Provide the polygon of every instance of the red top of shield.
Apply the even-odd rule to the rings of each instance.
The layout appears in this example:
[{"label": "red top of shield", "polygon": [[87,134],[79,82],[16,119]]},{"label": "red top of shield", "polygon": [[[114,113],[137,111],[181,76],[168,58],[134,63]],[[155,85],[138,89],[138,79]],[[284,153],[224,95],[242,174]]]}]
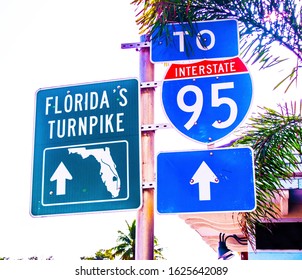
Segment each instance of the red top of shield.
[{"label": "red top of shield", "polygon": [[164,78],[165,80],[178,79],[182,79],[198,77],[227,75],[239,73],[248,72],[248,70],[246,66],[239,57],[225,60],[204,60],[197,62],[193,63],[179,64],[172,64],[168,70]]}]

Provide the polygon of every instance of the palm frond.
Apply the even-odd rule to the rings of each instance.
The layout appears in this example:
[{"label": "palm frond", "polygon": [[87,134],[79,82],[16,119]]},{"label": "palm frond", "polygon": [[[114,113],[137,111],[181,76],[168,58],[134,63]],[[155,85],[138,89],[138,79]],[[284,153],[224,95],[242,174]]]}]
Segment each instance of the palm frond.
[{"label": "palm frond", "polygon": [[[292,102],[290,106],[286,103],[284,106],[280,106],[280,112],[267,108],[263,108],[263,112],[259,113],[256,117],[251,118],[249,126],[242,133],[242,137],[235,142],[234,145],[246,145],[251,146],[254,150],[257,207],[254,212],[241,214],[244,220],[240,222],[246,235],[253,239],[255,232],[256,225],[263,221],[271,221],[279,218],[279,210],[274,200],[280,193],[280,189],[282,189],[282,184],[280,180],[290,180],[297,167],[297,156],[302,154],[301,146],[302,136],[301,125],[302,119],[301,114],[301,105]],[[296,107],[300,105],[300,109]]]},{"label": "palm frond", "polygon": [[[156,31],[158,35],[164,34],[168,31],[167,24],[172,23],[189,23],[189,28],[193,34],[197,34],[193,23],[197,21],[223,19],[237,19],[239,23],[239,30],[241,55],[247,62],[254,63],[260,63],[260,69],[264,69],[272,67],[285,61],[289,57],[282,57],[271,49],[273,45],[281,45],[297,58],[297,64],[294,72],[290,72],[285,79],[281,81],[278,85],[289,80],[288,89],[298,77],[298,70],[302,63],[302,48],[301,39],[302,35],[301,20],[301,4],[294,0],[270,0],[266,1],[258,0],[165,0],[151,0],[147,1],[137,0],[133,0],[132,4],[136,6],[138,11],[137,18],[137,23],[140,27],[141,32],[151,35]],[[170,43],[168,32],[167,34],[167,43]],[[156,35],[152,38],[156,41]]]},{"label": "palm frond", "polygon": [[[95,253],[95,257],[84,257],[81,259],[102,260],[112,260],[116,259],[125,260],[135,260],[136,232],[136,220],[133,220],[130,225],[126,220],[127,230],[127,234],[120,230],[118,230],[117,245],[109,249],[102,249]],[[162,254],[163,248],[159,247],[158,240],[155,236],[154,238],[154,259],[158,260],[161,259],[165,259]]]}]

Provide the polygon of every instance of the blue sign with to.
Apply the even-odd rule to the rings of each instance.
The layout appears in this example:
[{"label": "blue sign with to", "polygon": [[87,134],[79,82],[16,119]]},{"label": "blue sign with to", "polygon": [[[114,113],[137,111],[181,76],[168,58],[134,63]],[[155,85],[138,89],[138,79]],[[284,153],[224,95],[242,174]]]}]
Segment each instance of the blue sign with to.
[{"label": "blue sign with to", "polygon": [[238,28],[237,21],[232,19],[220,20],[210,21],[194,22],[191,26],[187,23],[181,24],[175,23],[167,24],[164,32],[161,32],[158,28],[153,34],[151,42],[151,60],[154,62],[168,62],[190,60],[195,60],[221,58],[238,57],[239,49]]}]

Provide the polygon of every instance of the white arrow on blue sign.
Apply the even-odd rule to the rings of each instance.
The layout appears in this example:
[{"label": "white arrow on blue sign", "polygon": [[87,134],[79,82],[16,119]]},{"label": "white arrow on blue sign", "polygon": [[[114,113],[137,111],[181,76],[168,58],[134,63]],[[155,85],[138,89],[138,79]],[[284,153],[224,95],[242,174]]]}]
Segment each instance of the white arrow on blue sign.
[{"label": "white arrow on blue sign", "polygon": [[165,113],[174,127],[182,134],[192,139],[205,144],[213,143],[222,139],[232,133],[245,119],[249,111],[253,96],[252,81],[247,68],[239,57],[226,60],[204,60],[196,63],[178,64],[171,64],[165,76],[162,87],[162,102]]},{"label": "white arrow on blue sign", "polygon": [[216,149],[211,150],[193,151],[165,152],[159,153],[157,157],[157,209],[159,213],[186,213],[209,212],[239,212],[243,211],[247,212],[255,210],[256,205],[253,150],[248,147],[242,147],[238,148]]},{"label": "white arrow on blue sign", "polygon": [[223,58],[235,57],[238,56],[239,50],[238,27],[237,21],[232,19],[225,20],[205,21],[195,22],[191,25],[187,23],[180,24],[176,23],[167,24],[164,32],[161,32],[159,28],[154,31],[151,42],[151,61],[156,62],[172,62],[178,61]]}]

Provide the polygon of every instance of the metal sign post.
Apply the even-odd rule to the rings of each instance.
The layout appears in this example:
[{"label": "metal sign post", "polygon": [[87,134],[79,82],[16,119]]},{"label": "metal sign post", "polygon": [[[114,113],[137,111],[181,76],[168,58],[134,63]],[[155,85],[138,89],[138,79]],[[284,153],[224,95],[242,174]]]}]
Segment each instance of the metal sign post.
[{"label": "metal sign post", "polygon": [[[135,260],[153,260],[154,248],[154,188],[144,188],[142,194],[142,207],[138,210],[137,217],[136,247]],[[142,181],[145,185],[149,182],[154,182],[155,178],[154,177],[155,172],[154,169],[154,136],[155,132],[151,129],[146,131],[142,131],[141,141],[142,163]],[[142,126],[154,123],[154,87],[141,87],[141,122]],[[141,83],[154,81],[154,66],[150,59],[150,47],[144,47],[140,49],[140,79]],[[141,38],[141,42],[145,42],[147,37],[143,35]]]}]

